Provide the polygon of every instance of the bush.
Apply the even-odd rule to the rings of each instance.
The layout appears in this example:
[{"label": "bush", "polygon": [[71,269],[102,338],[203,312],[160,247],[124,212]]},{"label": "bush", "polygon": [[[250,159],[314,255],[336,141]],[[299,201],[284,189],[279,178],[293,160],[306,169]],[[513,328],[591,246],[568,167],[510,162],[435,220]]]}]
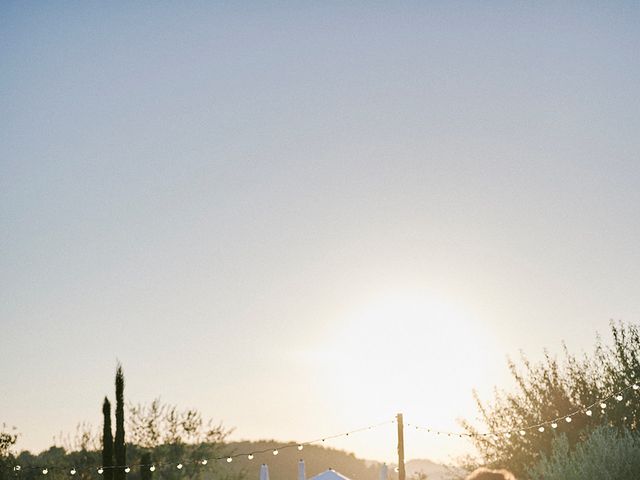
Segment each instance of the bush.
[{"label": "bush", "polygon": [[625,429],[621,432],[612,427],[599,427],[592,432],[585,441],[578,443],[574,451],[570,451],[568,437],[564,434],[555,437],[552,443],[552,451],[549,456],[545,456],[530,470],[529,474],[532,480],[637,480],[640,470],[640,435],[636,432],[632,433]]},{"label": "bush", "polygon": [[517,430],[522,427],[565,416],[573,412],[581,412],[587,405],[627,388],[621,401],[609,400],[605,409],[594,408],[592,417],[577,413],[571,423],[559,422],[558,431],[564,433],[569,450],[585,439],[595,428],[605,425],[628,430],[636,430],[640,424],[640,393],[627,387],[640,379],[640,331],[637,325],[611,323],[612,344],[604,345],[598,338],[593,354],[579,358],[569,353],[566,348],[562,362],[547,354],[542,362],[533,365],[524,357],[521,367],[510,361],[509,366],[517,385],[516,392],[497,391],[494,401],[487,404],[476,398],[482,420],[486,427],[477,430],[470,422],[463,422],[464,427],[474,443],[481,458],[476,464],[499,468],[506,466],[518,476],[522,476],[545,455],[551,455],[554,436],[548,427],[541,434],[534,428],[525,437],[515,434],[510,436],[500,435],[496,437],[477,435],[479,431],[504,432]]}]

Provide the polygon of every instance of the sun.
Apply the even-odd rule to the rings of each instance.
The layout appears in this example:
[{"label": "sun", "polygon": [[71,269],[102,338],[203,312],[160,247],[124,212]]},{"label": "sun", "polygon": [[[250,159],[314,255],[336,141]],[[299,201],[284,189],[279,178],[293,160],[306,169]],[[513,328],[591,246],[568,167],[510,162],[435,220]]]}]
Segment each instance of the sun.
[{"label": "sun", "polygon": [[[425,292],[401,292],[381,296],[355,308],[343,315],[325,357],[327,370],[335,387],[348,399],[352,406],[374,418],[401,411],[423,420],[439,421],[444,419],[433,419],[435,412],[445,418],[447,424],[451,424],[463,409],[468,409],[472,387],[487,378],[486,366],[482,360],[482,350],[493,347],[491,337],[473,317],[460,305]],[[465,400],[458,406],[459,397],[464,394]]]}]

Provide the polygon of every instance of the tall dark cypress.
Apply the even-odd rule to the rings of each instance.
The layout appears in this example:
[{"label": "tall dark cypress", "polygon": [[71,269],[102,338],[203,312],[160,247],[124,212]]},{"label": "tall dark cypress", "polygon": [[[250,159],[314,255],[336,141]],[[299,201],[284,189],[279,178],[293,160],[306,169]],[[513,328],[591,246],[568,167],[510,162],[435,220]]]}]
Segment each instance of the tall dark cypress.
[{"label": "tall dark cypress", "polygon": [[113,480],[113,469],[108,467],[113,467],[113,439],[111,423],[111,404],[106,396],[103,403],[103,438],[102,461],[102,466],[105,467],[103,475],[105,480]]},{"label": "tall dark cypress", "polygon": [[115,380],[116,394],[116,410],[115,412],[116,426],[114,447],[115,457],[115,465],[122,468],[115,468],[114,480],[125,480],[126,476],[124,468],[127,465],[126,458],[125,432],[124,427],[124,378],[121,365],[118,363]]},{"label": "tall dark cypress", "polygon": [[149,469],[152,463],[151,454],[146,452],[141,456],[140,475],[140,480],[152,480],[152,471]]}]

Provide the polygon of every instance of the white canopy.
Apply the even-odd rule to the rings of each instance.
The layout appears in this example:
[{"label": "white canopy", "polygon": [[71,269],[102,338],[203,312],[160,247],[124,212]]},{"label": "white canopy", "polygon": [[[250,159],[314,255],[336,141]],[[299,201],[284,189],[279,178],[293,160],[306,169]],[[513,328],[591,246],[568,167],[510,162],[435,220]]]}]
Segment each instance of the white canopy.
[{"label": "white canopy", "polygon": [[339,473],[332,469],[328,470],[308,479],[311,480],[352,480],[347,477]]}]

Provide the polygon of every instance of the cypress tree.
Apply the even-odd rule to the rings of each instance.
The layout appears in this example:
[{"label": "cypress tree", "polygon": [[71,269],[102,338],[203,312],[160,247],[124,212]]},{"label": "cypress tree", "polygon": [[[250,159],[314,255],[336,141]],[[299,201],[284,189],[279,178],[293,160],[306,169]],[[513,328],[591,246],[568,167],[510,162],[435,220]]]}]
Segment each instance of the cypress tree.
[{"label": "cypress tree", "polygon": [[102,465],[104,469],[104,480],[113,480],[113,468],[109,468],[113,466],[113,437],[111,427],[111,406],[107,397],[104,398],[102,413],[103,411],[103,438],[102,461]]},{"label": "cypress tree", "polygon": [[116,412],[115,410],[116,425],[114,449],[116,466],[122,467],[115,469],[114,480],[125,480],[126,475],[124,469],[126,465],[126,447],[125,442],[124,419],[124,378],[121,365],[118,363],[115,380],[116,394]]},{"label": "cypress tree", "polygon": [[150,470],[150,466],[152,463],[151,454],[147,452],[141,456],[140,477],[141,480],[152,480],[152,473],[154,473]]}]

